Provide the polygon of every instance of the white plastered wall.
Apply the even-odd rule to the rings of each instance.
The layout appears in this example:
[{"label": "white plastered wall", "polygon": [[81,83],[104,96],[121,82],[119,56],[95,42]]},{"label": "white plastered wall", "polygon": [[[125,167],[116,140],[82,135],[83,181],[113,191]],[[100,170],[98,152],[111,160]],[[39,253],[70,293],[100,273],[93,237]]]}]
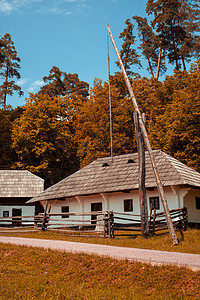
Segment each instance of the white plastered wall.
[{"label": "white plastered wall", "polygon": [[196,209],[196,197],[200,197],[200,190],[194,189],[190,189],[186,195],[185,194],[184,201],[184,206],[187,207],[188,211],[188,221],[192,223],[200,223],[200,209]]},{"label": "white plastered wall", "polygon": [[[9,217],[12,217],[12,209],[22,209],[22,216],[34,216],[35,212],[35,206],[27,206],[15,205],[17,206],[12,205],[12,206],[3,205],[1,206],[0,207],[0,217],[3,217],[3,213],[4,211],[8,211],[9,213]],[[12,223],[2,222],[5,224],[10,224]]]},{"label": "white plastered wall", "polygon": [[[61,206],[69,206],[69,212],[76,212],[74,213],[83,212],[91,212],[91,203],[95,203],[102,202],[102,211],[111,210],[123,213],[124,211],[124,200],[129,199],[133,199],[133,212],[129,212],[132,214],[140,215],[140,207],[138,191],[136,190],[129,193],[120,192],[106,193],[102,193],[93,195],[83,196],[78,196],[64,200],[65,201],[53,200],[49,201],[49,205],[51,205],[51,213],[61,213]],[[181,188],[177,186],[171,187],[164,188],[165,194],[168,204],[170,210],[173,209],[179,208],[184,206],[183,199],[186,193],[188,192],[188,188]],[[150,215],[149,197],[155,197],[159,196],[157,189],[151,191],[147,190],[148,211]],[[156,212],[163,212],[163,207],[160,198],[160,209]],[[81,220],[89,220],[91,216],[85,216]],[[74,219],[80,220],[80,218],[73,216],[73,220]]]}]

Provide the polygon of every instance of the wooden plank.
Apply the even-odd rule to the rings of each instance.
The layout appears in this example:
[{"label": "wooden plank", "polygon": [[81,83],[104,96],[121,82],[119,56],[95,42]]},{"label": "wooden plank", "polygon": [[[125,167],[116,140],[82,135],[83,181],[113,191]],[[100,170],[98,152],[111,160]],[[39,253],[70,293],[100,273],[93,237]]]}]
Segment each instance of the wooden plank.
[{"label": "wooden plank", "polygon": [[60,216],[64,215],[75,216],[84,216],[99,215],[104,215],[108,213],[108,211],[93,211],[95,212],[91,212],[83,213],[84,212],[78,213],[51,213],[47,214],[51,217],[52,216]]},{"label": "wooden plank", "polygon": [[129,213],[122,213],[113,211],[113,214],[116,215],[122,215],[131,216],[135,216],[140,217],[140,215]]}]

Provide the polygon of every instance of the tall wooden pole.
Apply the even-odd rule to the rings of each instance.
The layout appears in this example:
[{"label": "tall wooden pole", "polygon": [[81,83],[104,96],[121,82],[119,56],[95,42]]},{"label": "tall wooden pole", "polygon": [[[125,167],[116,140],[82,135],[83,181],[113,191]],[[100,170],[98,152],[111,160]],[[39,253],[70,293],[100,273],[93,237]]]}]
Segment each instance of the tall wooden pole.
[{"label": "tall wooden pole", "polygon": [[143,136],[147,149],[148,150],[151,162],[154,172],[157,185],[159,194],[163,205],[164,211],[166,218],[168,229],[172,239],[174,245],[178,245],[178,240],[175,231],[171,218],[166,198],[164,192],[163,186],[160,179],[153,153],[147,133],[145,126],[143,122],[141,114],[135,97],[128,77],[119,53],[114,40],[110,29],[108,25],[107,24],[107,28],[112,42],[119,61],[124,77],[131,98],[134,106],[135,110],[138,114],[139,119],[139,123]]},{"label": "tall wooden pole", "polygon": [[112,124],[112,107],[111,90],[111,86],[110,69],[110,63],[109,46],[109,36],[107,36],[107,40],[108,54],[108,71],[109,87],[109,104],[110,120],[110,134],[111,154],[112,162],[113,160],[113,141]]},{"label": "tall wooden pole", "polygon": [[[134,120],[135,128],[137,143],[138,152],[139,166],[139,196],[140,202],[141,222],[141,232],[142,236],[146,238],[149,237],[149,231],[148,212],[147,201],[145,185],[145,175],[146,171],[145,164],[145,152],[144,141],[140,126],[139,127],[139,122],[138,113],[134,112]],[[146,124],[145,120],[144,123]]]}]

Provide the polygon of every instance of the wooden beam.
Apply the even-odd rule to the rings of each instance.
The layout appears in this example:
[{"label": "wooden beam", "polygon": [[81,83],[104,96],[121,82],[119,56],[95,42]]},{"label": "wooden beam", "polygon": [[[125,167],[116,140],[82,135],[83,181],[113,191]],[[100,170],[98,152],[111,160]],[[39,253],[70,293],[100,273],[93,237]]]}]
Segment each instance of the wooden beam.
[{"label": "wooden beam", "polygon": [[146,238],[149,237],[149,231],[148,212],[147,201],[145,185],[145,175],[146,171],[145,166],[145,150],[144,141],[140,126],[139,125],[139,121],[138,114],[136,111],[134,114],[134,119],[135,129],[137,141],[138,152],[139,166],[139,178],[138,176],[139,182],[139,196],[140,202],[141,222],[141,232],[142,236]]},{"label": "wooden beam", "polygon": [[178,240],[175,231],[171,218],[168,206],[166,197],[165,196],[163,186],[161,182],[160,178],[155,161],[153,152],[150,143],[146,129],[145,125],[144,125],[140,111],[134,94],[132,88],[130,81],[128,77],[122,61],[119,53],[114,40],[110,29],[108,25],[107,24],[107,28],[112,42],[119,61],[125,81],[132,101],[136,112],[138,113],[139,121],[139,123],[143,136],[147,149],[148,150],[151,162],[154,172],[159,194],[162,202],[166,218],[168,229],[172,239],[174,245],[178,245]]}]

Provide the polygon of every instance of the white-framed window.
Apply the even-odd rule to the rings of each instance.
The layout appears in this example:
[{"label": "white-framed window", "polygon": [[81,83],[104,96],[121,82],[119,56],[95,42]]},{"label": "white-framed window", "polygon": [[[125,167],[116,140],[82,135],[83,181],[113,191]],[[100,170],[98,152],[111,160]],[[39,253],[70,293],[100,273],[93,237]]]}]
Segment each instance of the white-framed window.
[{"label": "white-framed window", "polygon": [[133,210],[133,199],[125,199],[124,202],[124,212],[132,212]]},{"label": "white-framed window", "polygon": [[3,217],[9,217],[9,211],[3,211]]},{"label": "white-framed window", "polygon": [[196,209],[200,209],[200,197],[195,197],[196,203]]},{"label": "white-framed window", "polygon": [[[61,213],[65,213],[69,213],[69,206],[62,206],[61,209]],[[67,214],[66,215],[62,215],[62,218],[69,218],[69,215]]]},{"label": "white-framed window", "polygon": [[150,208],[152,209],[156,209],[156,210],[160,209],[159,197],[150,197],[149,200],[150,204]]}]

